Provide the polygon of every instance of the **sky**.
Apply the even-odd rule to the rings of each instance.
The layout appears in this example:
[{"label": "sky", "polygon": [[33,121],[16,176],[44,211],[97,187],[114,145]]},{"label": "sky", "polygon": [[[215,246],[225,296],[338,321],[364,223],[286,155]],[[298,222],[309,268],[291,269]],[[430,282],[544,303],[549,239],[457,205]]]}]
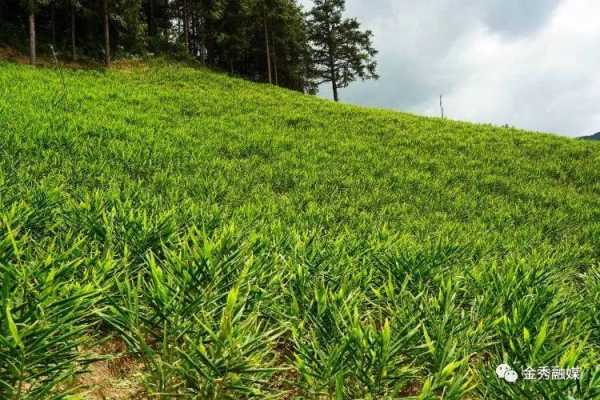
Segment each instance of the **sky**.
[{"label": "sky", "polygon": [[[443,95],[445,114],[452,119],[512,126],[525,129],[569,136],[582,136],[600,131],[600,0],[346,0],[346,16],[359,18],[364,28],[373,30],[375,48],[380,51],[377,57],[381,78],[377,81],[356,82],[339,93],[344,102],[434,116],[440,116],[439,96]],[[319,94],[324,97],[331,97],[331,87],[322,87]],[[301,4],[310,7],[312,0],[300,0]]]}]

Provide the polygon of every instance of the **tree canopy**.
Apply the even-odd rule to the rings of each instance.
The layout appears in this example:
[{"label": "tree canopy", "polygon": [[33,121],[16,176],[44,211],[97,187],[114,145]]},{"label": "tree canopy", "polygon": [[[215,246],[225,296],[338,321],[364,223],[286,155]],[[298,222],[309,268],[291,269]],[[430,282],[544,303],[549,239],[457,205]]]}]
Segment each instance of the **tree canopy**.
[{"label": "tree canopy", "polygon": [[312,61],[314,65],[314,76],[317,80],[316,85],[331,83],[335,101],[339,100],[338,89],[347,87],[351,83],[358,79],[378,79],[376,68],[377,64],[374,58],[377,53],[372,44],[373,35],[371,31],[361,31],[359,22],[353,18],[344,18],[343,13],[345,9],[345,0],[314,0],[314,8],[310,11],[308,23],[310,43],[312,47]]}]

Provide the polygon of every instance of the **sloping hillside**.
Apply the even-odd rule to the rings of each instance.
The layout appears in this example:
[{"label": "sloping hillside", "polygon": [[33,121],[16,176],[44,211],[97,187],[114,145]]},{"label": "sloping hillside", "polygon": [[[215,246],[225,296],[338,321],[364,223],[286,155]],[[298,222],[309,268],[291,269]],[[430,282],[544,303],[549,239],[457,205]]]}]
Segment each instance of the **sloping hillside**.
[{"label": "sloping hillside", "polygon": [[[594,143],[508,129],[347,106],[184,66],[155,63],[107,71],[57,71],[0,63],[0,304],[0,398],[45,399],[52,393],[79,393],[82,398],[176,398],[338,398],[557,398],[599,398],[600,389],[600,147]],[[525,369],[557,366],[570,380],[523,380]],[[496,377],[495,368],[505,362],[520,375],[516,384]],[[578,385],[570,368],[581,368]]]}]

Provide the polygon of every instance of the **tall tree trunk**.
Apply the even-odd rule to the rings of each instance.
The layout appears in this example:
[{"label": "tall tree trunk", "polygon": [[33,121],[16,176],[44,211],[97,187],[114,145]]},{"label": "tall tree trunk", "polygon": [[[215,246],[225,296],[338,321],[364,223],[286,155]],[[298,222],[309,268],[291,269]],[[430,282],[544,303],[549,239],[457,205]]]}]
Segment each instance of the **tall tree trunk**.
[{"label": "tall tree trunk", "polygon": [[55,8],[55,3],[56,2],[52,1],[51,6],[51,29],[52,44],[56,49],[56,27]]},{"label": "tall tree trunk", "polygon": [[77,60],[76,41],[76,17],[74,0],[71,0],[70,4],[71,8],[71,37],[72,57],[75,62]]},{"label": "tall tree trunk", "polygon": [[204,62],[203,58],[204,56],[203,46],[202,25],[202,13],[198,11],[195,17],[196,22],[196,38],[195,36],[196,44],[196,56],[202,58],[202,62]]},{"label": "tall tree trunk", "polygon": [[105,50],[105,63],[107,67],[111,66],[110,43],[110,34],[108,4],[108,0],[103,0],[104,28]]},{"label": "tall tree trunk", "polygon": [[29,31],[30,63],[34,66],[36,63],[36,34],[35,23],[34,4],[33,0],[30,0],[29,3]]},{"label": "tall tree trunk", "polygon": [[186,49],[186,53],[190,53],[189,29],[189,12],[187,0],[183,0],[183,6],[184,26],[183,26],[185,42]]},{"label": "tall tree trunk", "polygon": [[154,0],[149,0],[149,13],[148,24],[149,36],[153,39],[156,35],[156,28],[154,18]]},{"label": "tall tree trunk", "polygon": [[329,32],[328,48],[329,64],[329,68],[331,76],[332,87],[333,91],[334,101],[337,102],[339,101],[338,90],[337,76],[337,72],[335,64],[335,48],[336,48],[334,39],[335,33],[331,28]]},{"label": "tall tree trunk", "polygon": [[330,50],[329,58],[330,60],[329,66],[331,77],[332,86],[334,99],[335,102],[339,102],[337,76],[334,56],[332,51]]},{"label": "tall tree trunk", "polygon": [[335,102],[339,102],[338,89],[336,80],[335,77],[332,81],[332,86],[333,90],[334,100]]},{"label": "tall tree trunk", "polygon": [[192,7],[190,14],[191,21],[190,25],[191,35],[191,53],[195,58],[197,54],[197,24],[196,13],[195,13],[193,8]]},{"label": "tall tree trunk", "polygon": [[264,16],[264,31],[265,39],[266,57],[267,69],[268,77],[268,81],[271,85],[272,83],[272,79],[271,60],[270,47],[269,40],[267,23],[266,16]]},{"label": "tall tree trunk", "polygon": [[274,47],[273,54],[273,63],[274,69],[275,85],[279,86],[278,73],[277,54],[276,50]]}]

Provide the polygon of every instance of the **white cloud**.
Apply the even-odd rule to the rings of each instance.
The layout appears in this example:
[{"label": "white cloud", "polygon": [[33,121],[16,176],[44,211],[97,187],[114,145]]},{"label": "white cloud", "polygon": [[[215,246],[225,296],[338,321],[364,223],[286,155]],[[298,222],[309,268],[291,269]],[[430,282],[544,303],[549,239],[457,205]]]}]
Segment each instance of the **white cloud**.
[{"label": "white cloud", "polygon": [[[596,0],[463,0],[459,7],[454,0],[424,0],[420,1],[398,0],[347,0],[348,14],[357,17],[375,33],[382,79],[376,82],[356,83],[342,92],[342,99],[349,102],[396,109],[431,115],[439,115],[438,95],[444,93],[446,111],[450,118],[510,125],[533,130],[553,132],[574,136],[600,131],[600,26],[597,21],[600,14],[600,3]],[[324,88],[322,95],[329,96],[328,88]]]},{"label": "white cloud", "polygon": [[[600,13],[600,3],[586,0],[570,0],[562,3],[541,29],[529,35],[515,39],[507,39],[481,26],[462,41],[456,44],[448,55],[451,63],[455,63],[463,73],[464,78],[447,96],[447,110],[453,117],[483,122],[506,123],[528,129],[554,132],[575,136],[594,132],[600,129],[597,123],[600,118],[598,103],[600,99],[600,28],[597,24],[597,17]],[[432,113],[431,108],[418,105],[413,110]]]}]

